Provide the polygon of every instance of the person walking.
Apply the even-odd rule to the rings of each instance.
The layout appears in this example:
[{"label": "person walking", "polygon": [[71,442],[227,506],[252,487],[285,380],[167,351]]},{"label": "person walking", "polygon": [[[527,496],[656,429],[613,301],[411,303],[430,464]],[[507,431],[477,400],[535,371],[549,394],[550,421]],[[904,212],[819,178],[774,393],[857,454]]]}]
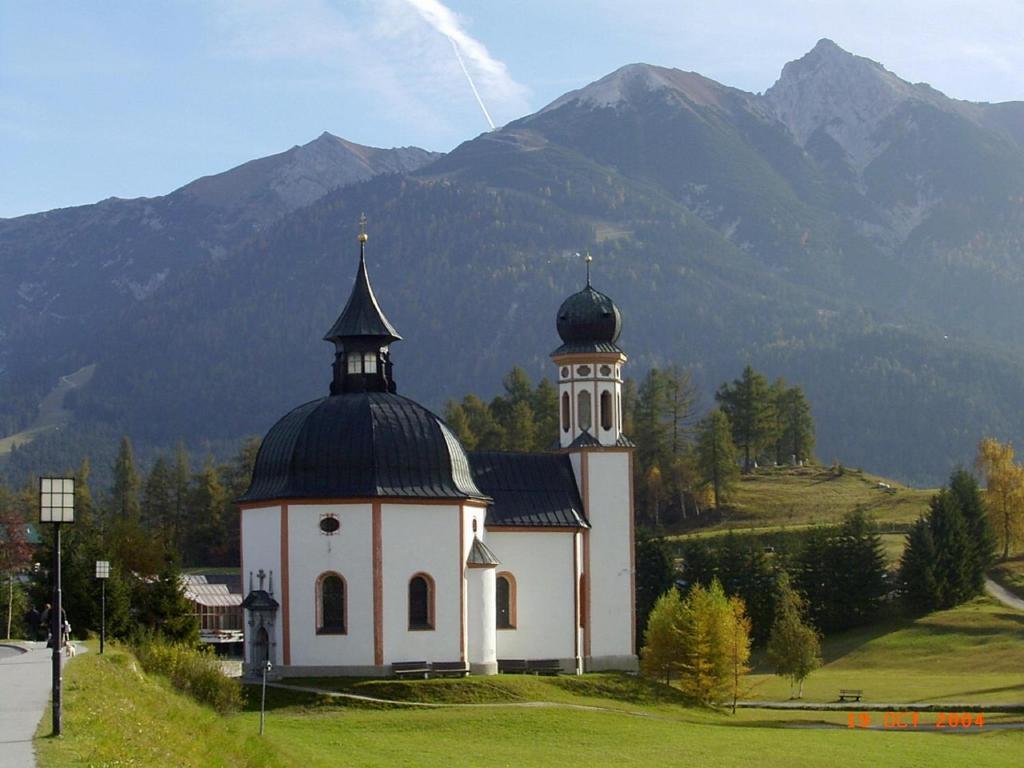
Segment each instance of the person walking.
[{"label": "person walking", "polygon": [[38,609],[33,604],[30,609],[26,612],[25,617],[26,626],[28,631],[28,638],[34,641],[39,639],[39,635],[41,620],[41,615]]}]

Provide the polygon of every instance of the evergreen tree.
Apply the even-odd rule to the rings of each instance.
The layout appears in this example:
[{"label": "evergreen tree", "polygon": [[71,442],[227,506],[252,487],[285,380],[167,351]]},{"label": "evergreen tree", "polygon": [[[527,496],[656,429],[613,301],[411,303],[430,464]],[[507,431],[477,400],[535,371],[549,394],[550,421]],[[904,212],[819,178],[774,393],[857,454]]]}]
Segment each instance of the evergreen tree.
[{"label": "evergreen tree", "polygon": [[810,406],[801,388],[794,386],[782,390],[775,398],[775,408],[777,412],[778,444],[779,448],[776,460],[779,464],[786,464],[792,458],[797,461],[805,461],[812,458],[815,441],[815,431]]},{"label": "evergreen tree", "polygon": [[191,521],[189,526],[185,550],[188,563],[192,565],[224,565],[227,551],[228,539],[225,517],[226,495],[212,457],[208,457],[201,472],[196,475],[190,502]]},{"label": "evergreen tree", "polygon": [[975,478],[963,468],[959,468],[952,474],[949,485],[950,491],[962,514],[968,534],[967,583],[969,594],[978,595],[984,591],[985,574],[994,563],[996,558],[996,540],[982,496]]},{"label": "evergreen tree", "polygon": [[672,588],[660,596],[650,612],[644,636],[644,646],[641,652],[640,669],[646,676],[662,680],[669,685],[673,674],[678,674],[681,667],[681,638],[682,600],[677,590]]},{"label": "evergreen tree", "polygon": [[658,598],[674,587],[674,569],[668,548],[662,539],[644,537],[637,540],[635,557],[636,567],[636,616],[637,626],[636,637],[643,646],[644,629],[647,625],[648,617]]},{"label": "evergreen tree", "polygon": [[144,529],[150,532],[159,532],[165,534],[171,527],[174,514],[173,484],[171,468],[166,459],[161,455],[154,462],[146,479],[143,492],[143,503],[142,522]]},{"label": "evergreen tree", "polygon": [[791,698],[793,694],[792,686],[797,686],[796,698],[802,698],[803,682],[812,671],[821,665],[820,648],[820,638],[816,630],[805,622],[805,602],[792,587],[788,575],[783,572],[778,575],[775,617],[767,643],[767,655],[777,674],[789,678],[791,682]]},{"label": "evergreen tree", "polygon": [[733,487],[739,474],[735,447],[732,441],[728,418],[722,410],[715,408],[698,426],[697,458],[701,479],[712,486],[714,494],[714,506],[717,508]]},{"label": "evergreen tree", "polygon": [[[692,588],[683,602],[680,628],[682,632],[682,672],[680,680],[682,689],[698,702],[704,704],[713,704],[722,700],[729,689],[734,673],[732,648],[735,630],[733,626],[734,614],[721,584],[715,579],[708,589],[698,584]],[[749,647],[749,637],[745,642]]]},{"label": "evergreen tree", "polygon": [[487,404],[474,395],[467,395],[463,400],[461,405],[466,415],[471,433],[477,438],[475,450],[500,450],[504,447],[506,439],[504,429],[492,413]]},{"label": "evergreen tree", "polygon": [[523,452],[533,450],[535,443],[537,430],[533,411],[528,401],[520,400],[514,404],[508,414],[505,429],[506,440],[505,449]]},{"label": "evergreen tree", "polygon": [[138,521],[140,517],[140,504],[139,495],[141,482],[135,466],[131,442],[128,437],[124,436],[121,441],[119,452],[113,467],[114,482],[111,494],[111,511],[116,519]]},{"label": "evergreen tree", "polygon": [[184,534],[189,521],[189,505],[191,470],[189,456],[183,443],[179,442],[176,447],[173,467],[171,472],[173,513],[170,525],[170,533],[167,544],[169,550],[180,556],[184,543]]},{"label": "evergreen tree", "polygon": [[748,365],[744,370],[740,378],[735,380],[731,384],[723,384],[716,394],[716,399],[728,418],[733,431],[733,441],[738,448],[742,449],[744,457],[744,470],[749,471],[752,467],[752,457],[772,438],[775,425],[774,409],[769,386],[765,378]]},{"label": "evergreen tree", "polygon": [[664,370],[661,376],[660,421],[664,423],[668,454],[674,458],[683,454],[689,446],[698,394],[689,372],[684,370],[673,364]]},{"label": "evergreen tree", "polygon": [[869,623],[877,616],[888,590],[886,557],[882,542],[876,526],[863,511],[857,510],[845,516],[837,532],[829,557],[833,565],[834,580],[831,586],[828,604],[830,609],[826,615],[826,621],[817,625],[824,631],[829,632]]},{"label": "evergreen tree", "polygon": [[935,572],[936,550],[930,527],[926,515],[917,520],[908,533],[905,547],[901,558],[899,574],[901,596],[908,609],[914,612],[928,612],[938,607],[939,595],[938,583]]},{"label": "evergreen tree", "polygon": [[737,701],[743,689],[742,682],[746,674],[750,671],[749,662],[751,651],[751,633],[752,623],[746,612],[744,601],[740,597],[732,596],[728,602],[730,613],[728,617],[727,653],[730,669],[732,674],[730,690],[732,697],[732,714],[736,713]]},{"label": "evergreen tree", "polygon": [[471,430],[468,417],[464,408],[457,401],[449,400],[446,404],[444,412],[444,419],[446,423],[467,451],[475,450],[478,441],[476,436]]},{"label": "evergreen tree", "polygon": [[935,557],[934,570],[938,592],[938,608],[948,608],[957,605],[972,596],[969,585],[970,579],[968,567],[969,547],[965,522],[954,496],[944,487],[931,501],[928,514],[930,528],[935,545]]},{"label": "evergreen tree", "polygon": [[546,377],[540,380],[533,394],[532,403],[535,425],[535,437],[533,449],[538,451],[547,450],[552,443],[556,441],[559,433],[559,419],[558,388]]},{"label": "evergreen tree", "polygon": [[192,612],[192,607],[185,596],[181,570],[174,558],[168,555],[157,577],[149,582],[139,583],[134,603],[138,606],[138,620],[141,626],[173,642],[196,644],[199,638],[199,620]]}]

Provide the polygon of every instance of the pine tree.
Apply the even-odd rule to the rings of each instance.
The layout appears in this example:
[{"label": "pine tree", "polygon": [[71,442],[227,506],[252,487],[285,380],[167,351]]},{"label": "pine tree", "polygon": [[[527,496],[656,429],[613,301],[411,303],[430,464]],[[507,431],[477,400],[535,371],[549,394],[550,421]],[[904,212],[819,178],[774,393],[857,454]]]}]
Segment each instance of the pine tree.
[{"label": "pine tree", "polygon": [[131,442],[126,435],[121,441],[119,452],[113,467],[114,482],[111,494],[111,511],[117,519],[138,521],[140,517],[140,504],[139,495],[141,482],[135,466]]},{"label": "pine tree", "polygon": [[704,482],[711,484],[714,492],[714,504],[717,509],[732,488],[739,474],[735,447],[731,438],[731,429],[727,417],[723,411],[716,408],[698,425],[697,459],[699,471]]},{"label": "pine tree", "polygon": [[906,544],[901,558],[899,576],[902,600],[911,612],[928,612],[938,607],[939,599],[938,583],[935,572],[936,550],[927,517],[922,515],[913,525],[907,535]]},{"label": "pine tree", "polygon": [[778,576],[775,615],[767,646],[767,655],[777,674],[789,678],[791,682],[791,699],[793,695],[792,686],[797,686],[796,698],[802,698],[803,682],[812,671],[821,665],[819,633],[806,623],[804,617],[806,609],[804,601],[791,585],[788,575],[783,572]]},{"label": "pine tree", "polygon": [[181,570],[174,557],[168,555],[157,577],[148,583],[140,583],[138,592],[134,601],[139,611],[138,621],[143,627],[164,637],[170,641],[196,645],[199,638],[199,620],[192,612],[192,606],[185,596]]},{"label": "pine tree", "polygon": [[664,540],[655,538],[638,538],[636,546],[635,560],[636,564],[636,636],[642,646],[644,642],[644,630],[647,625],[649,615],[659,597],[672,588],[674,584],[674,570],[670,554]]},{"label": "pine tree", "polygon": [[533,410],[528,401],[520,400],[513,405],[508,415],[505,426],[506,442],[505,446],[508,450],[524,452],[533,449],[536,438],[536,427]]},{"label": "pine tree", "polygon": [[174,513],[173,487],[171,469],[166,459],[161,455],[154,462],[146,479],[143,492],[143,499],[142,522],[144,529],[150,532],[158,532],[165,533],[170,529]]},{"label": "pine tree", "polygon": [[984,590],[985,575],[996,559],[996,542],[987,511],[975,478],[963,468],[959,468],[952,474],[949,485],[950,491],[963,516],[968,535],[967,584],[970,595],[980,595]]},{"label": "pine tree", "polygon": [[969,545],[965,521],[953,495],[944,487],[931,501],[928,514],[928,522],[935,545],[934,573],[938,590],[938,608],[949,608],[959,604],[971,596],[968,565]]},{"label": "pine tree", "polygon": [[176,447],[173,467],[171,474],[173,510],[172,519],[170,523],[170,533],[167,544],[168,548],[179,556],[184,546],[184,533],[188,524],[189,512],[190,481],[191,477],[190,458],[183,443],[179,442]]},{"label": "pine tree", "polygon": [[558,392],[557,387],[546,377],[541,379],[533,393],[532,403],[535,425],[535,437],[533,449],[539,451],[546,450],[556,440],[559,433],[559,421]]},{"label": "pine tree", "polygon": [[457,401],[449,400],[445,406],[444,419],[448,426],[460,441],[465,449],[471,451],[476,449],[478,438],[472,431],[465,409]]},{"label": "pine tree", "polygon": [[226,495],[212,457],[208,457],[202,470],[196,475],[190,502],[191,519],[186,540],[186,554],[188,563],[192,565],[224,565],[229,536],[225,517]]},{"label": "pine tree", "polygon": [[505,437],[504,429],[492,413],[487,404],[474,395],[466,395],[461,404],[468,420],[470,430],[477,439],[476,450],[502,450],[505,446]]},{"label": "pine tree", "polygon": [[734,615],[721,584],[715,579],[707,589],[698,584],[692,588],[683,602],[681,627],[682,633],[682,663],[681,688],[697,701],[703,704],[713,704],[722,700],[729,689],[733,674],[733,656],[731,652],[734,630],[732,623]]},{"label": "pine tree", "polygon": [[672,588],[659,597],[650,612],[644,636],[644,646],[641,652],[641,671],[647,676],[656,679],[663,679],[666,684],[670,684],[673,674],[678,674],[681,667],[681,638],[682,600],[677,590]]},{"label": "pine tree", "polygon": [[746,612],[746,606],[741,598],[734,596],[728,602],[730,613],[728,620],[727,653],[732,675],[731,682],[732,706],[732,714],[736,713],[737,701],[743,689],[742,682],[746,674],[750,671],[749,662],[751,651],[751,635],[752,623]]},{"label": "pine tree", "polygon": [[731,384],[723,384],[716,394],[716,399],[728,418],[733,431],[733,440],[736,446],[744,451],[744,470],[749,471],[752,467],[752,458],[772,437],[775,425],[774,409],[770,389],[766,379],[749,365],[744,370],[740,378],[735,380]]},{"label": "pine tree", "polygon": [[780,464],[786,464],[791,458],[796,461],[805,461],[812,457],[815,440],[815,431],[810,406],[801,388],[797,386],[783,387],[775,396],[775,409],[777,413],[778,447],[776,461]]}]

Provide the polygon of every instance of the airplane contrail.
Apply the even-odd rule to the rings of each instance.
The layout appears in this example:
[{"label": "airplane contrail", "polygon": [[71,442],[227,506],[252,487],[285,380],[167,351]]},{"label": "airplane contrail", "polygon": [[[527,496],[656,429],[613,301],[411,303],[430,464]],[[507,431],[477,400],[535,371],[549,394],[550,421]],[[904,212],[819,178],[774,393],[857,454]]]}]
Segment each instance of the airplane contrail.
[{"label": "airplane contrail", "polygon": [[492,131],[497,128],[486,107],[464,62],[456,42],[451,36],[447,36],[460,66],[481,109]]}]

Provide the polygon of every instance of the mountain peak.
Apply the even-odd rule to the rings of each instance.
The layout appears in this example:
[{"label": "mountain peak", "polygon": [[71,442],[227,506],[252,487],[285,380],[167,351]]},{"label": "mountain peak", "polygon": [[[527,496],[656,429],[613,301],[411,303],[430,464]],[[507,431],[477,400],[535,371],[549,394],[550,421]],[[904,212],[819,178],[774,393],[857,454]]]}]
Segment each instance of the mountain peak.
[{"label": "mountain peak", "polygon": [[855,167],[863,168],[878,153],[871,137],[877,127],[896,107],[910,99],[934,99],[937,92],[906,82],[875,61],[849,53],[830,39],[823,38],[804,56],[785,65],[777,81],[764,95],[777,118],[787,126],[801,145],[806,145],[809,138],[822,129],[846,151]]},{"label": "mountain peak", "polygon": [[538,114],[549,112],[574,102],[591,107],[616,107],[620,105],[634,103],[651,93],[664,90],[684,97],[695,104],[715,106],[726,87],[697,73],[642,63],[633,63],[621,67],[584,87],[565,94],[542,109]]}]

